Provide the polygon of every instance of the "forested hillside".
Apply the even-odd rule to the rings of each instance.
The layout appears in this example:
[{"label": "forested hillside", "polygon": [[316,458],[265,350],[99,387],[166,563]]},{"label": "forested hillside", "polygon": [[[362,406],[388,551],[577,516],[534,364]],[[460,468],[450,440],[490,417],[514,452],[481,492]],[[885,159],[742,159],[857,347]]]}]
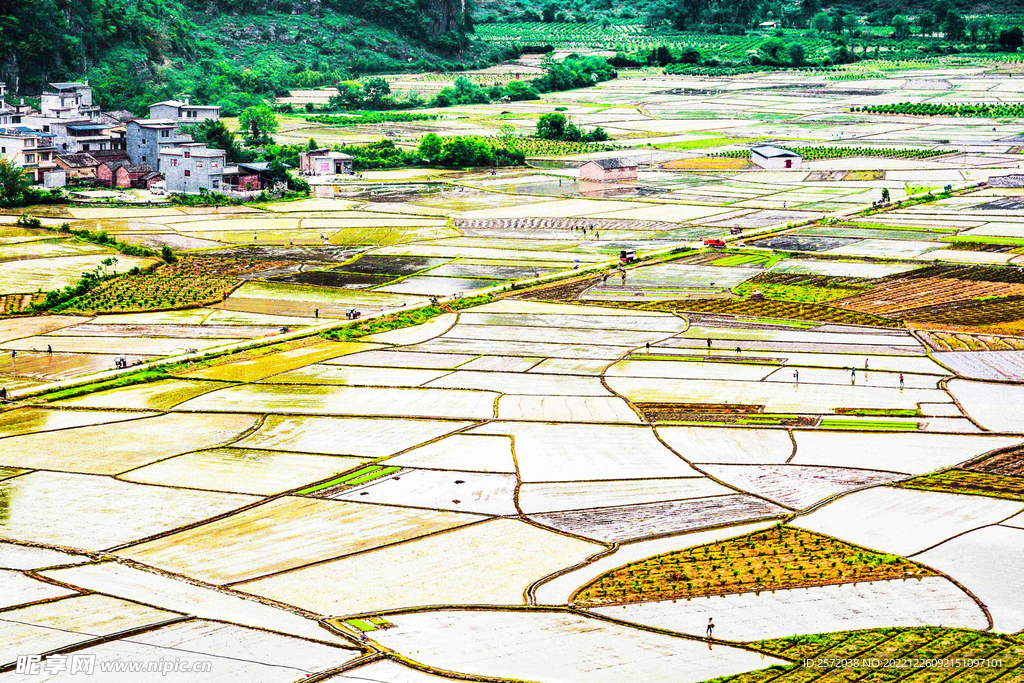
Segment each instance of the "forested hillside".
[{"label": "forested hillside", "polygon": [[12,91],[34,94],[48,81],[88,76],[102,105],[139,111],[151,99],[189,94],[201,101],[221,103],[229,114],[262,95],[296,87],[332,84],[347,76],[388,71],[462,68],[499,60],[499,49],[472,41],[470,8],[461,0],[0,0],[0,80],[6,80]]}]

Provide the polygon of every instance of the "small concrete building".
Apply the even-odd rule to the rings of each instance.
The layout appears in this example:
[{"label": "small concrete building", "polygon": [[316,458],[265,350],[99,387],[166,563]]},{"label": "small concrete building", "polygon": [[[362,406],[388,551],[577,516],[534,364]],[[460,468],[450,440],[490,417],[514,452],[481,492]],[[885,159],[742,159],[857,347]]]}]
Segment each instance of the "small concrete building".
[{"label": "small concrete building", "polygon": [[192,105],[187,97],[184,101],[169,100],[149,105],[150,119],[161,120],[174,120],[181,124],[196,124],[206,120],[220,120],[220,107],[209,105]]},{"label": "small concrete building", "polygon": [[178,134],[178,121],[169,119],[144,119],[129,121],[126,125],[126,151],[129,161],[134,164],[147,164],[153,167],[155,171],[162,172],[166,170],[159,166],[161,159],[160,154],[162,150],[173,148],[192,142],[192,138]]},{"label": "small concrete building", "polygon": [[58,171],[50,171],[43,174],[43,186],[48,189],[62,188],[66,186],[67,182],[67,174],[63,169]]},{"label": "small concrete building", "polygon": [[97,170],[101,163],[90,154],[86,153],[80,154],[62,154],[55,157],[57,167],[64,170],[66,174],[66,178],[70,180],[95,180]]},{"label": "small concrete building", "polygon": [[773,146],[759,146],[751,149],[751,159],[752,163],[761,168],[772,170],[777,170],[800,169],[802,162],[802,157],[798,154],[790,150]]},{"label": "small concrete building", "polygon": [[636,181],[638,174],[638,165],[631,161],[620,159],[609,158],[605,159],[594,159],[582,165],[579,170],[579,181],[584,182],[607,182]]},{"label": "small concrete building", "polygon": [[354,158],[350,155],[325,148],[303,151],[299,154],[300,164],[300,174],[318,176],[349,174],[354,174]]},{"label": "small concrete building", "polygon": [[188,143],[177,147],[160,150],[160,169],[166,180],[167,191],[172,194],[198,194],[204,192],[222,193],[225,189],[223,177],[226,167],[226,151],[208,148],[200,143]]}]

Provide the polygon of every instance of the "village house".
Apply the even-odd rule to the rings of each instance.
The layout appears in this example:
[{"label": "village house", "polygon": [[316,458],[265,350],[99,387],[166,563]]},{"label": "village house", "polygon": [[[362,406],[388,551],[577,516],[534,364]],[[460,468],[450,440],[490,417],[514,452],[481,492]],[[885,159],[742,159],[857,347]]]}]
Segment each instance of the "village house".
[{"label": "village house", "polygon": [[70,154],[69,155],[59,154],[55,157],[57,167],[64,170],[66,175],[66,180],[93,181],[96,179],[96,172],[101,162],[88,153]]},{"label": "village house", "polygon": [[178,124],[176,120],[162,119],[156,120],[150,119],[130,120],[126,125],[126,151],[129,161],[134,164],[149,164],[158,172],[166,171],[160,165],[162,159],[160,155],[163,150],[178,147],[192,142],[192,137],[178,134]]},{"label": "village house", "polygon": [[6,83],[0,81],[0,126],[3,126],[20,122],[20,120],[15,122],[16,111],[13,107],[9,106],[6,101]]},{"label": "village house", "polygon": [[107,161],[129,161],[126,152],[122,150],[107,150],[105,151],[93,151],[89,153],[92,156],[101,164]]},{"label": "village house", "polygon": [[104,123],[83,117],[61,119],[42,116],[37,113],[29,113],[21,115],[22,125],[35,130],[53,135],[55,147],[63,154],[75,154],[115,149],[123,145],[123,135],[115,132],[116,124]]},{"label": "village house", "polygon": [[90,120],[100,115],[100,108],[92,103],[92,89],[87,82],[62,82],[49,84],[49,89],[44,91],[41,96],[40,103],[41,116],[45,118],[64,119],[74,119],[85,118]]},{"label": "village house", "polygon": [[185,97],[184,101],[169,100],[149,105],[149,118],[155,120],[171,120],[176,121],[180,124],[196,124],[206,120],[220,120],[220,107],[208,105],[191,105],[189,99]]},{"label": "village house", "polygon": [[116,180],[116,173],[119,168],[130,163],[126,160],[104,160],[98,165],[95,176],[97,184],[109,187],[113,187]]},{"label": "village house", "polygon": [[26,174],[30,176],[34,182],[42,182],[46,173],[52,171],[57,167],[54,158],[56,151],[53,145],[52,136],[34,131],[25,127],[15,127],[0,130],[0,158],[4,158],[23,168]]},{"label": "village house", "polygon": [[303,175],[311,175],[316,176],[354,174],[354,158],[350,155],[324,148],[303,151],[299,153],[300,165],[299,171]]},{"label": "village house", "polygon": [[55,143],[61,153],[76,154],[108,150],[112,149],[116,143],[112,134],[110,125],[88,121],[77,121],[73,122],[55,122],[50,125],[50,132],[55,135]]},{"label": "village house", "polygon": [[134,188],[143,188],[147,187],[148,182],[151,182],[154,176],[159,176],[149,165],[143,164],[120,164],[114,174],[114,186],[127,189]]},{"label": "village house", "polygon": [[203,143],[185,143],[178,147],[166,148],[160,151],[160,169],[166,180],[167,191],[172,194],[196,194],[206,192],[222,193],[225,189],[223,177],[226,169],[226,151],[208,148]]},{"label": "village house", "polygon": [[638,174],[638,165],[632,161],[620,159],[608,158],[604,159],[596,159],[589,161],[581,166],[579,172],[579,181],[600,182],[636,181]]},{"label": "village house", "polygon": [[802,158],[799,154],[790,150],[773,146],[759,146],[751,149],[751,160],[753,164],[761,168],[772,170],[778,170],[797,169],[801,168]]},{"label": "village house", "polygon": [[222,192],[246,193],[257,192],[270,188],[274,181],[269,177],[270,166],[269,162],[254,162],[252,163],[239,163],[235,166],[230,166],[225,169],[223,176]]}]

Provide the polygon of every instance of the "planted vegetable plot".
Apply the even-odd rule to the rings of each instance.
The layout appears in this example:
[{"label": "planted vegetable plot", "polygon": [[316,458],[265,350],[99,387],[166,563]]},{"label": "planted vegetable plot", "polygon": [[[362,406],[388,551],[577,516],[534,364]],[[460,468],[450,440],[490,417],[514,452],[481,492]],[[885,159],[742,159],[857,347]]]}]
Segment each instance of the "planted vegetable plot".
[{"label": "planted vegetable plot", "polygon": [[[1024,673],[1024,637],[929,626],[913,628],[889,628],[810,635],[802,635],[751,643],[751,647],[766,654],[789,659],[795,663],[718,679],[715,683],[801,683],[810,679],[853,681],[883,681],[898,680],[902,683],[922,683],[947,680],[976,683],[998,680],[1007,683],[1019,681]],[[810,669],[802,664],[806,660],[823,662],[823,666]],[[921,662],[920,666],[898,666],[903,659],[908,663]],[[932,661],[931,667],[923,664]]]},{"label": "planted vegetable plot", "polygon": [[186,256],[171,264],[165,264],[154,271],[125,276],[105,282],[86,294],[56,307],[54,311],[71,313],[126,312],[168,309],[200,306],[223,301],[241,281],[240,276],[248,272],[287,265],[285,261],[259,261],[231,258],[195,258]]},{"label": "planted vegetable plot", "polygon": [[854,325],[866,325],[893,328],[902,328],[902,322],[880,316],[820,304],[774,301],[766,300],[762,301],[738,299],[680,299],[678,300],[656,301],[642,305],[644,310],[694,312],[749,316],[757,318],[818,321]]},{"label": "planted vegetable plot", "polygon": [[386,467],[371,465],[363,467],[332,480],[298,491],[298,495],[311,495],[316,494],[316,496],[330,498],[332,495],[388,475],[400,470],[400,467]]},{"label": "planted vegetable plot", "polygon": [[[1007,351],[1024,350],[1024,338],[1011,336],[980,335],[948,332],[936,330],[922,330],[920,334],[932,348],[938,351],[960,352]],[[991,357],[973,353],[963,353],[958,357],[965,361],[972,358],[984,359]],[[982,369],[986,369],[987,363],[981,362]],[[978,368],[969,368],[974,371]]]},{"label": "planted vegetable plot", "polygon": [[577,591],[572,598],[573,603],[591,606],[689,598],[706,595],[715,595],[934,575],[931,570],[898,556],[871,551],[818,534],[780,525],[770,529],[718,542],[657,556],[630,564],[603,575]]},{"label": "planted vegetable plot", "polygon": [[1017,309],[1024,298],[1024,274],[1016,269],[979,266],[931,266],[907,273],[876,280],[875,286],[862,294],[847,299],[840,304],[845,308],[876,314],[902,317],[906,319],[935,321],[948,318],[950,322],[958,316],[963,323],[991,319],[996,320]]},{"label": "planted vegetable plot", "polygon": [[965,468],[971,471],[1019,477],[1024,477],[1024,448],[1013,448],[968,464]]},{"label": "planted vegetable plot", "polygon": [[587,154],[615,149],[612,145],[602,143],[549,140],[535,137],[513,136],[511,137],[488,137],[484,140],[495,149],[504,149],[514,153],[521,153],[528,157],[539,156],[546,156],[557,157]]},{"label": "planted vegetable plot", "polygon": [[861,292],[865,286],[860,278],[843,278],[822,276],[767,273],[763,273],[733,288],[734,293],[744,297],[758,292],[767,299],[803,303],[822,303],[855,295]]},{"label": "planted vegetable plot", "polygon": [[[898,486],[914,489],[996,497],[1017,500],[1024,500],[1024,476],[1009,476],[995,473],[971,471],[966,469],[954,468],[947,471],[920,476],[901,482]],[[1020,460],[1013,464],[1020,466]]]}]

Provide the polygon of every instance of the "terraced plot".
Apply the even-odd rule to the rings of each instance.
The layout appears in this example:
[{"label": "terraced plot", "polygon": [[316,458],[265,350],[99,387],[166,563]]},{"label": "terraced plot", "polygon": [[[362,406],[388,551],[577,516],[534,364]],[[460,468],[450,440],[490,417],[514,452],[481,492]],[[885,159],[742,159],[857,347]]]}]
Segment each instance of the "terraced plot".
[{"label": "terraced plot", "polygon": [[600,577],[579,590],[572,598],[574,603],[586,606],[597,606],[692,598],[698,596],[767,591],[814,586],[921,577],[935,575],[927,568],[896,556],[876,553],[823,536],[780,525],[770,529],[687,550],[661,555],[627,565]]}]

